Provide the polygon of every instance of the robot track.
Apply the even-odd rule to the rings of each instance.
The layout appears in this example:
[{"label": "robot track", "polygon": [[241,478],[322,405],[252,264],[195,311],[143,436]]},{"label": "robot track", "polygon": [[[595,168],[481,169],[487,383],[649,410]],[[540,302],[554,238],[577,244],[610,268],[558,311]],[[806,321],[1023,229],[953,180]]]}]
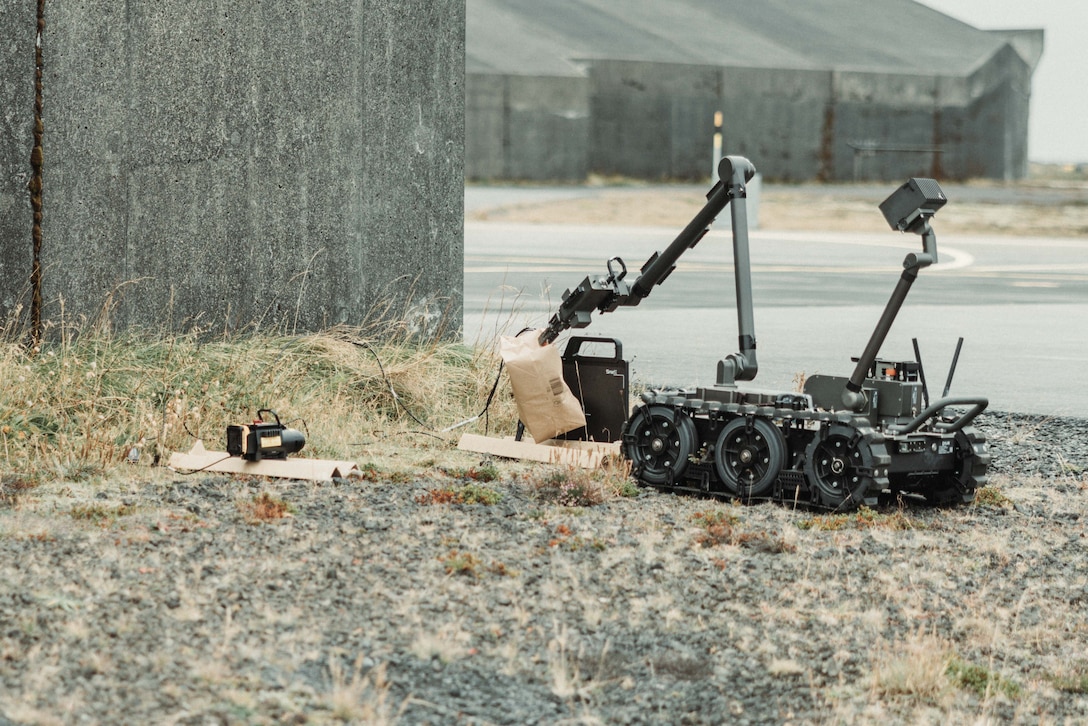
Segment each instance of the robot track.
[{"label": "robot track", "polygon": [[[919,495],[930,502],[944,504],[973,500],[975,488],[984,484],[989,460],[984,437],[968,427],[951,434],[924,432],[905,437],[879,431],[865,418],[849,412],[828,412],[781,406],[709,400],[689,391],[656,391],[644,394],[628,420],[622,436],[622,450],[640,484],[660,489],[750,502],[774,500],[834,511],[850,511],[862,505],[875,505],[882,493],[893,491]],[[920,470],[918,457],[927,455],[932,459]]]}]

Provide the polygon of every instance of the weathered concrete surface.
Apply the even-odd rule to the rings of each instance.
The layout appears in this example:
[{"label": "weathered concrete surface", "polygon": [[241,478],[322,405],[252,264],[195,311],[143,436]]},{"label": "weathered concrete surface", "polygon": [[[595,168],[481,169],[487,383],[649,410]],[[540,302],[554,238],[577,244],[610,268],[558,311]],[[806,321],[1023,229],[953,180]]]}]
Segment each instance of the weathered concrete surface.
[{"label": "weathered concrete surface", "polygon": [[29,304],[29,279],[32,260],[32,215],[28,185],[31,175],[31,152],[33,140],[36,3],[32,0],[18,0],[0,5],[0,326],[22,306],[24,314]]},{"label": "weathered concrete surface", "polygon": [[714,113],[719,108],[720,72],[716,67],[694,65],[599,61],[589,70],[592,86],[592,124],[590,166],[592,170],[608,175],[621,175],[643,178],[701,179],[709,176],[712,165],[710,155]]},{"label": "weathered concrete surface", "polygon": [[[431,317],[447,304],[453,320],[460,320],[463,256],[464,0],[316,0],[306,3],[215,0],[180,3],[90,1],[48,4],[44,316],[51,322],[93,320],[106,309],[111,321],[123,326],[231,329],[257,324],[266,329],[311,330],[339,323],[360,324],[374,307],[435,295],[444,298],[426,307]],[[4,253],[20,243],[5,232]]]},{"label": "weathered concrete surface", "polygon": [[515,178],[529,180],[583,180],[588,172],[590,120],[588,78],[505,75],[475,75],[467,78],[466,117],[473,119],[471,134],[466,126],[465,152],[466,158],[465,174],[467,179]]},{"label": "weathered concrete surface", "polygon": [[829,177],[824,141],[829,115],[833,74],[829,71],[811,70],[795,70],[788,73],[768,73],[766,69],[735,67],[722,70],[723,147],[731,153],[747,153],[764,175],[774,170],[781,181],[798,181]]}]

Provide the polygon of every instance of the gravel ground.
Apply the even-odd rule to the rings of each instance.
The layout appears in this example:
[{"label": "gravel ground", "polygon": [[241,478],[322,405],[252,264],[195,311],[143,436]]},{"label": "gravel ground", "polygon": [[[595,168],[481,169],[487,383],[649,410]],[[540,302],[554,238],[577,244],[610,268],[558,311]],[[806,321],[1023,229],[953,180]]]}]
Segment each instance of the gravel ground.
[{"label": "gravel ground", "polygon": [[[769,504],[749,507],[649,492],[576,509],[542,501],[536,485],[550,470],[499,463],[498,504],[425,504],[428,491],[465,483],[436,469],[418,482],[348,480],[324,485],[161,472],[118,484],[51,483],[7,499],[0,513],[0,723],[248,724],[345,722],[422,724],[685,723],[1082,723],[1088,720],[1088,546],[1084,525],[1088,511],[1088,421],[986,413],[978,421],[992,442],[995,502],[945,510],[909,505],[881,507],[871,527],[840,517],[840,529],[819,528],[817,514]],[[262,492],[289,503],[292,516],[263,523],[247,506]],[[730,522],[725,535],[707,526],[717,518]]]}]

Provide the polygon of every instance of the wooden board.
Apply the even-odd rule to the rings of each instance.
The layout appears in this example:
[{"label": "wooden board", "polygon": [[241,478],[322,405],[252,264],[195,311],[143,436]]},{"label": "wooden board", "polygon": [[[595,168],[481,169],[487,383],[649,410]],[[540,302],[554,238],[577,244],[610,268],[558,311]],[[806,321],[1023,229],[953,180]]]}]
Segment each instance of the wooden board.
[{"label": "wooden board", "polygon": [[347,478],[360,472],[355,462],[297,458],[279,459],[266,459],[259,461],[249,461],[223,452],[207,451],[199,439],[188,453],[172,453],[168,464],[173,468],[187,470],[191,472],[201,471],[317,481],[330,481],[335,478]]},{"label": "wooden board", "polygon": [[606,458],[613,456],[618,457],[621,453],[619,442],[607,443],[556,440],[552,439],[538,444],[531,441],[516,441],[513,437],[497,438],[471,434],[463,434],[457,447],[462,450],[499,456],[506,458],[570,465],[586,468],[599,468]]}]

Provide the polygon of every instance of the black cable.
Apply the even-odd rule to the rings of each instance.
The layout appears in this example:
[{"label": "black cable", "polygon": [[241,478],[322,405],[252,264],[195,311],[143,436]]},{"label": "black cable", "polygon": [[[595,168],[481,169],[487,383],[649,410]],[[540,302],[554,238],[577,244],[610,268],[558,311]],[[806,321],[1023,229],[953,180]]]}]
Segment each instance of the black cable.
[{"label": "black cable", "polygon": [[352,344],[370,351],[377,363],[381,374],[384,381],[388,387],[394,401],[395,406],[400,408],[406,413],[419,425],[433,430],[431,426],[421,420],[406,406],[401,402],[393,386],[391,381],[386,373],[382,362],[376,350],[368,343],[364,341],[349,340]]},{"label": "black cable", "polygon": [[183,416],[181,420],[182,427],[187,434],[194,440],[201,440],[200,436],[193,434],[188,427],[187,422]]},{"label": "black cable", "polygon": [[[501,359],[495,381],[489,393],[482,411],[476,416],[445,430],[450,430],[470,422],[478,419],[482,416],[485,420],[485,430],[484,435],[486,436],[489,430],[489,409],[498,388],[505,362]],[[535,329],[530,327],[524,327],[515,337],[519,336]]]},{"label": "black cable", "polygon": [[301,422],[307,440],[309,437],[308,425],[305,419],[301,417],[288,421],[284,426],[287,426],[297,421]]},{"label": "black cable", "polygon": [[410,434],[426,436],[436,439],[444,443],[453,445],[453,442],[438,435],[427,431],[410,430],[403,433]]},{"label": "black cable", "polygon": [[[399,398],[376,350],[368,342],[348,339],[347,342],[370,351],[376,361],[383,379],[388,388],[396,406],[403,410],[418,424],[430,431],[413,431],[408,433],[428,435],[448,443],[453,443],[431,432],[436,432],[434,428],[425,423],[410,410]],[[485,421],[485,437],[489,431],[489,410],[499,387],[504,366],[504,362],[500,361],[495,380],[489,392],[482,410],[477,415],[448,427],[437,431],[437,433],[445,433],[466,425],[483,417]],[[531,329],[526,327],[519,335]]]},{"label": "black cable", "polygon": [[483,409],[479,415],[483,415],[485,419],[485,430],[484,435],[488,435],[489,425],[489,409],[495,395],[501,379],[501,375],[504,367],[504,361],[500,360],[500,363],[495,381],[488,395]]},{"label": "black cable", "polygon": [[229,454],[220,459],[210,463],[201,468],[185,472],[174,470],[177,473],[181,475],[189,475],[201,472],[226,460],[232,458]]}]

